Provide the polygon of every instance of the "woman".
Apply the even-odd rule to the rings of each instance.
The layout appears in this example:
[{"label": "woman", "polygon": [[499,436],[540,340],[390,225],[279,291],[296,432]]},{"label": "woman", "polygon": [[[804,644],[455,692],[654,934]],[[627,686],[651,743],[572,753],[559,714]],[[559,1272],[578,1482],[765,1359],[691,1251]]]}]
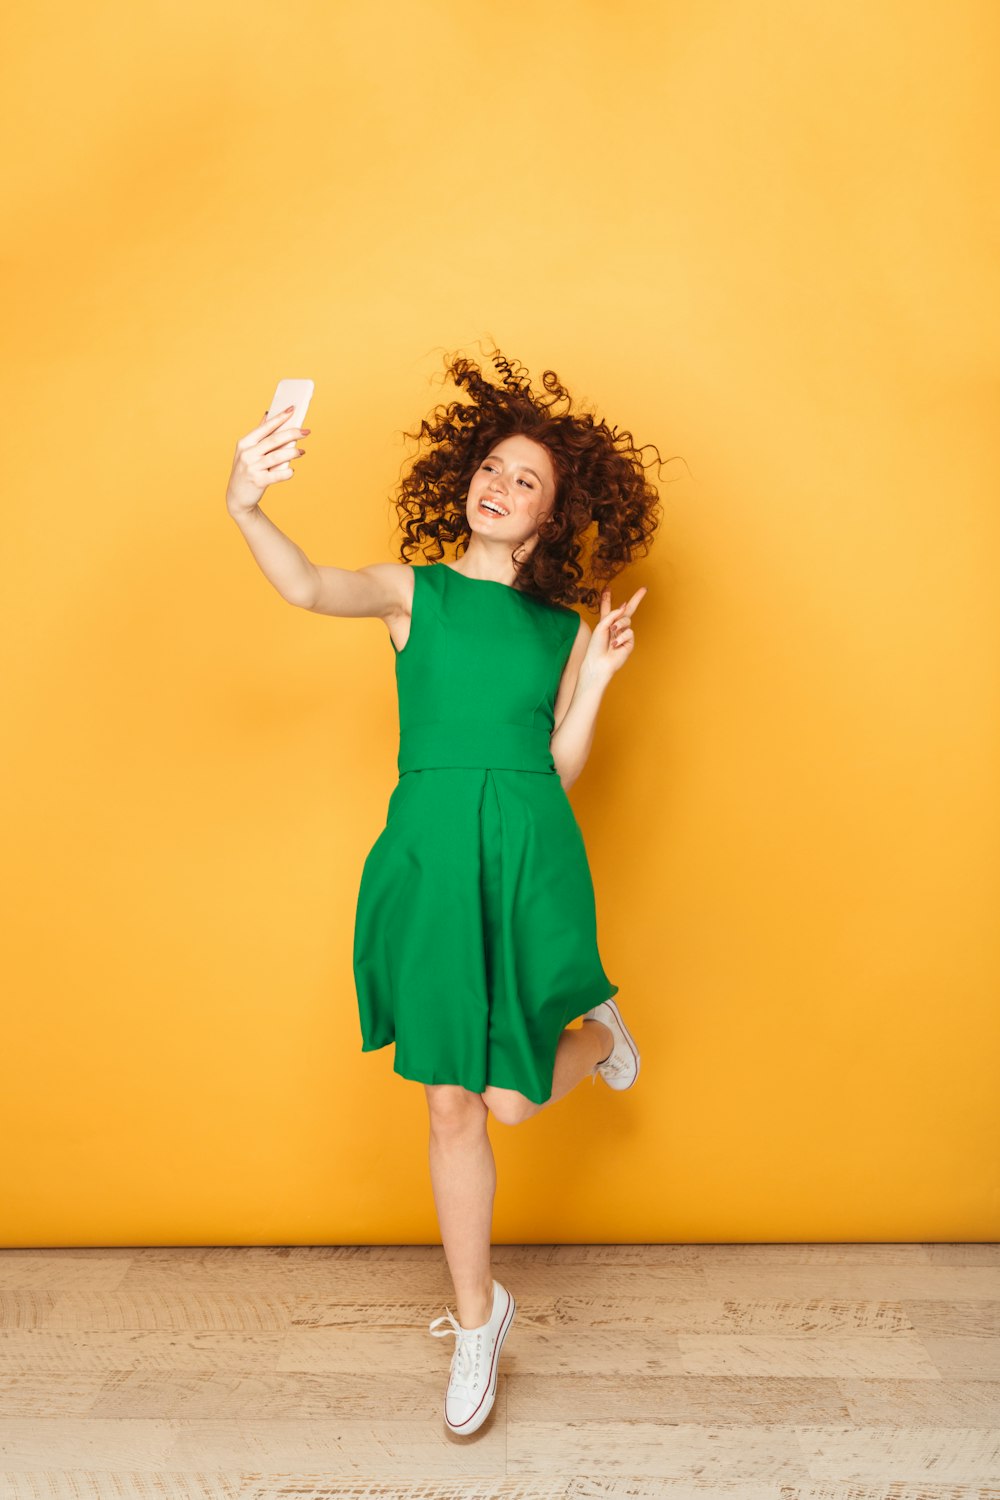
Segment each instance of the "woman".
[{"label": "woman", "polygon": [[[630,439],[584,413],[574,414],[553,370],[543,373],[547,402],[495,351],[501,386],[487,382],[476,365],[456,357],[448,373],[474,400],[438,408],[416,434],[430,445],[401,481],[402,563],[381,562],[354,571],[314,565],[258,508],[265,486],[290,478],[306,429],[285,430],[287,412],[266,419],[238,443],[226,504],[264,573],[287,601],[320,614],[381,617],[393,646],[400,715],[399,778],[389,800],[386,824],[365,860],[358,894],[353,961],[364,1052],[395,1042],[393,1071],[424,1084],[430,1119],[430,1169],[443,1244],[457,1305],[429,1325],[435,1336],[456,1336],[443,1412],[449,1430],[466,1435],[481,1426],[494,1402],[500,1351],[515,1312],[514,1298],[491,1274],[490,1250],[495,1168],[487,1127],[489,1113],[506,1125],[526,1120],[589,1076],[621,1091],[637,1078],[640,1057],[598,953],[593,887],[583,839],[566,793],[587,762],[602,694],[634,649],[633,618],[645,587],[613,609],[607,582],[650,543],[660,506]],[[601,611],[592,632],[569,605],[578,601]],[[407,559],[429,541],[436,560],[415,566]],[[445,544],[457,544],[460,562],[441,562]]]}]

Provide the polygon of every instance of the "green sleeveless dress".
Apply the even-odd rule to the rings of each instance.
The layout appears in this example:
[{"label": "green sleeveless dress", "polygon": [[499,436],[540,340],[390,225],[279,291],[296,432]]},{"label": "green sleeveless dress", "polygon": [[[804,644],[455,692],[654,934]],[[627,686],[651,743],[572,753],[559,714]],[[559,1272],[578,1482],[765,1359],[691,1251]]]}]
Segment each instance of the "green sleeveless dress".
[{"label": "green sleeveless dress", "polygon": [[390,795],[385,826],[365,858],[358,891],[353,948],[353,967],[364,1052],[395,1042],[393,1071],[408,1079],[481,1091],[489,1084],[515,1090],[541,1105],[551,1094],[556,1049],[564,1026],[618,991],[602,967],[597,945],[595,896],[582,833],[549,749],[556,693],[579,626],[575,611],[531,597],[504,583],[468,578],[444,563],[415,565],[410,633],[402,650],[394,648],[400,729],[397,784]]}]

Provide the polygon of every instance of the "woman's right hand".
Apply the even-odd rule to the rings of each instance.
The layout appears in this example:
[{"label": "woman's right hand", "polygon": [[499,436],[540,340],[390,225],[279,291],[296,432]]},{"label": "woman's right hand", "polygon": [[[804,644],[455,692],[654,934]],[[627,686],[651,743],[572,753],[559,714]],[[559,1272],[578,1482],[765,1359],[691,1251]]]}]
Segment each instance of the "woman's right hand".
[{"label": "woman's right hand", "polygon": [[312,430],[293,428],[281,431],[291,414],[290,409],[270,417],[265,413],[261,423],[238,441],[226,495],[227,510],[235,517],[250,512],[256,507],[268,485],[295,477],[290,460],[303,454],[305,450],[298,447],[296,440]]}]

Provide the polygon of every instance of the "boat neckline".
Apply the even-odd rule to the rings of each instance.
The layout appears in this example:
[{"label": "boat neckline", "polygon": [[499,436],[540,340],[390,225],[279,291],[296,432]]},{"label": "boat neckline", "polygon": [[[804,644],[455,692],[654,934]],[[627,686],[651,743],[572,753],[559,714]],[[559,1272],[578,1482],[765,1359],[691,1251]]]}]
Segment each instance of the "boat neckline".
[{"label": "boat neckline", "polygon": [[504,588],[516,593],[523,594],[523,591],[518,589],[515,585],[505,583],[501,580],[497,580],[476,578],[458,571],[451,564],[443,562],[439,565],[444,567],[455,575],[463,578],[470,582],[477,583],[487,583]]},{"label": "boat neckline", "polygon": [[474,578],[459,572],[449,563],[440,561],[429,566],[443,567],[454,575],[474,584],[480,584],[485,583],[505,590],[519,599],[524,600],[534,607],[542,607],[576,613],[567,606],[543,599],[511,584],[506,584],[499,580]]}]

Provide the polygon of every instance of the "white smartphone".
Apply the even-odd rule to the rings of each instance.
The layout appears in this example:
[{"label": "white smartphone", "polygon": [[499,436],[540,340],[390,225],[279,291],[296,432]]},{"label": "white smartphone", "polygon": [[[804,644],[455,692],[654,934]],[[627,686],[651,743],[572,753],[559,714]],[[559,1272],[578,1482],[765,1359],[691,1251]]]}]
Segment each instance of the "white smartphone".
[{"label": "white smartphone", "polygon": [[294,410],[288,414],[287,421],[292,427],[300,427],[304,425],[306,415],[314,390],[314,382],[310,379],[280,379],[267,411],[267,417],[275,415],[290,405],[294,406]]}]

